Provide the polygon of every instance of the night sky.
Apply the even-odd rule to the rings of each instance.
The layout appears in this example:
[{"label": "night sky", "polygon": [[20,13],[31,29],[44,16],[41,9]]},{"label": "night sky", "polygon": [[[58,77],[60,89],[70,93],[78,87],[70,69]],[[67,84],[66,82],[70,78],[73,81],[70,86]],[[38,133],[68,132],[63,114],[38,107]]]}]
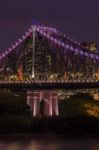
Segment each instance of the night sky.
[{"label": "night sky", "polygon": [[99,48],[99,0],[0,0],[0,50],[3,50],[7,48],[24,33],[31,24],[35,22],[41,23],[43,22],[48,25],[56,27],[60,30],[65,33],[72,38],[80,42],[82,42],[89,41],[87,42],[95,41],[98,45]]}]

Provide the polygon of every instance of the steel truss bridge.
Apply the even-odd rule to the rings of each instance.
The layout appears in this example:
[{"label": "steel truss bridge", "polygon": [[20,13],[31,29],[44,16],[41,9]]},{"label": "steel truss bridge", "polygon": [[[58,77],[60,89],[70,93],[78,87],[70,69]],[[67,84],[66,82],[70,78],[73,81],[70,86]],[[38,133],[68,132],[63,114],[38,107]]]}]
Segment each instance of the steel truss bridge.
[{"label": "steel truss bridge", "polygon": [[4,82],[19,81],[51,81],[55,81],[76,82],[94,82],[99,80],[99,55],[97,52],[93,52],[84,48],[82,48],[81,44],[76,41],[72,39],[71,39],[64,34],[59,31],[55,28],[42,26],[37,26],[33,25],[35,26],[31,26],[25,34],[9,48],[5,50],[0,53],[0,83]]},{"label": "steel truss bridge", "polygon": [[[93,52],[84,48],[80,43],[72,39],[53,27],[41,26],[32,25],[24,35],[20,38],[6,50],[0,52],[0,88],[19,89],[27,89],[27,102],[30,106],[34,116],[40,113],[38,107],[40,99],[45,99],[46,104],[45,111],[47,115],[54,115],[52,114],[58,115],[58,103],[57,105],[58,94],[55,90],[59,89],[88,88],[99,88],[99,55],[97,52]],[[46,96],[48,94],[49,98]]]}]

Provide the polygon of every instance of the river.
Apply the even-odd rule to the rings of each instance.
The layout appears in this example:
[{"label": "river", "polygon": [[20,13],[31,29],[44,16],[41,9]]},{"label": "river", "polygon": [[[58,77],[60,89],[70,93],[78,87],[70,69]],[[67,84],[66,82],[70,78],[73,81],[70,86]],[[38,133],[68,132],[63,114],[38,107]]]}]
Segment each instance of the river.
[{"label": "river", "polygon": [[43,135],[27,136],[28,135],[22,136],[7,136],[5,135],[0,137],[0,150],[99,150],[99,138],[87,138],[89,137],[83,138],[73,138],[62,136]]}]

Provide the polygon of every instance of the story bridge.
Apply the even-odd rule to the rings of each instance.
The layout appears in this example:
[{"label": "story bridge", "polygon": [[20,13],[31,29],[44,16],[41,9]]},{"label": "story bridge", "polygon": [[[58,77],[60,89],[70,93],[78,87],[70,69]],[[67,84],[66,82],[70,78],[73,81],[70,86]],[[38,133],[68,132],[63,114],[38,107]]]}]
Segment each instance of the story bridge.
[{"label": "story bridge", "polygon": [[80,43],[72,39],[56,29],[51,27],[43,26],[38,26],[34,25],[29,28],[27,32],[6,50],[2,51],[0,54],[0,88],[17,89],[23,89],[27,91],[27,103],[30,107],[33,113],[33,117],[40,114],[40,101],[43,99],[45,103],[44,111],[45,115],[58,115],[58,89],[70,89],[85,88],[83,89],[90,88],[99,88],[99,55],[97,52],[93,52],[84,48]]}]

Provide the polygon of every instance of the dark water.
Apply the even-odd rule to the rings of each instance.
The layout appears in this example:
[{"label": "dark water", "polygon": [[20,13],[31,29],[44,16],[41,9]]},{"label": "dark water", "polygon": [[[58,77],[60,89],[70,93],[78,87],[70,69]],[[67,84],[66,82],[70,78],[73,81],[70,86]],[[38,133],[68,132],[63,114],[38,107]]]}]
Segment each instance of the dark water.
[{"label": "dark water", "polygon": [[99,150],[99,140],[97,137],[96,139],[92,138],[69,138],[61,136],[57,135],[59,136],[54,136],[48,135],[46,136],[42,135],[44,136],[38,135],[40,136],[29,137],[25,135],[25,136],[16,137],[10,136],[6,136],[0,137],[0,150]]}]

